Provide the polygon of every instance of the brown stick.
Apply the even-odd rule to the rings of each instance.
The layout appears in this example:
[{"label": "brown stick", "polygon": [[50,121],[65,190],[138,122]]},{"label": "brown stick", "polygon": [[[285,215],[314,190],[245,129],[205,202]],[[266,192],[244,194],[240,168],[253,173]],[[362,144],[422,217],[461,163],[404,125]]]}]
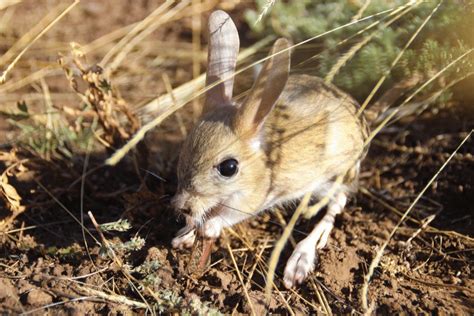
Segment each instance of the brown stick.
[{"label": "brown stick", "polygon": [[204,239],[203,244],[203,249],[202,254],[199,261],[198,266],[198,271],[203,271],[210,257],[210,255],[212,251],[212,247],[215,241],[215,239]]}]

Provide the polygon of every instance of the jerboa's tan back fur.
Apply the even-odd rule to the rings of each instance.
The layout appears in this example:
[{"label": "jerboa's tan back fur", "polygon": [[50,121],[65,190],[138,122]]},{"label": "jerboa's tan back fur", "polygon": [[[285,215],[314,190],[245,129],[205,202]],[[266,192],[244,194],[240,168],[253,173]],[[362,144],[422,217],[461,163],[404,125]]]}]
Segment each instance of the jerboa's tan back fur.
[{"label": "jerboa's tan back fur", "polygon": [[[352,185],[357,175],[358,161],[365,156],[364,141],[369,133],[363,117],[357,118],[356,113],[359,106],[354,99],[334,86],[326,84],[323,80],[317,77],[306,75],[291,75],[276,105],[265,124],[264,140],[267,163],[272,171],[271,182],[271,187],[275,189],[275,198],[286,196],[304,187],[304,183],[310,184],[316,179],[332,179],[339,175],[349,171],[344,181],[346,185]],[[295,175],[301,177],[296,182]]]}]

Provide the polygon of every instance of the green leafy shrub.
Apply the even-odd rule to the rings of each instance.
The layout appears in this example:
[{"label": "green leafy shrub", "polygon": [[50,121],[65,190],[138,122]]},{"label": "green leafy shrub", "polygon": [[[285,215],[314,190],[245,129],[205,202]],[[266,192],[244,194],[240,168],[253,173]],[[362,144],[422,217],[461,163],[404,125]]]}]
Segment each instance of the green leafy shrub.
[{"label": "green leafy shrub", "polygon": [[[338,30],[316,39],[307,45],[307,49],[299,49],[309,55],[304,59],[317,55],[313,64],[305,63],[302,69],[306,72],[311,71],[315,74],[324,78],[343,55],[366,36],[376,32],[372,38],[364,45],[340,68],[332,81],[338,86],[349,92],[359,99],[365,98],[383,74],[390,69],[390,65],[410,38],[436,6],[438,2],[428,1],[415,4],[411,10],[389,26],[384,26],[382,22],[376,27],[353,36],[377,20],[388,21],[391,17],[386,13]],[[384,1],[380,0],[364,1],[326,0],[276,1],[260,22],[256,23],[268,1],[257,0],[257,9],[246,11],[246,19],[253,33],[259,36],[271,34],[290,37],[296,42],[310,38],[344,25],[355,19],[362,18],[408,4],[405,0]],[[382,89],[387,89],[397,82],[408,80],[414,76],[422,76],[421,80],[426,80],[450,62],[474,46],[474,38],[472,31],[472,21],[474,21],[474,4],[469,1],[454,1],[444,1],[404,54],[390,74]],[[448,70],[432,89],[439,89],[450,81],[468,74],[474,71],[473,58],[467,58]],[[352,37],[343,44],[339,45],[343,40]],[[302,71],[295,67],[294,71]]]}]

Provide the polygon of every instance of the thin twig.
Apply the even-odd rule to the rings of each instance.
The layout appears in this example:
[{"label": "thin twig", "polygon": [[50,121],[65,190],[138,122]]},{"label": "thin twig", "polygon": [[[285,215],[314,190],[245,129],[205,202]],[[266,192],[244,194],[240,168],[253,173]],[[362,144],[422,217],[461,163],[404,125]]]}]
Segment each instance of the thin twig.
[{"label": "thin twig", "polygon": [[22,313],[19,315],[26,315],[33,314],[46,309],[57,306],[62,305],[69,303],[94,299],[96,298],[89,296],[83,296],[85,297],[80,297],[69,299],[70,300],[56,302],[39,307]]},{"label": "thin twig", "polygon": [[88,295],[92,295],[103,299],[110,302],[127,305],[130,306],[137,308],[141,308],[145,309],[148,308],[147,304],[138,301],[132,300],[124,296],[115,294],[108,294],[104,292],[92,289],[84,286],[76,285],[75,288],[76,289]]}]

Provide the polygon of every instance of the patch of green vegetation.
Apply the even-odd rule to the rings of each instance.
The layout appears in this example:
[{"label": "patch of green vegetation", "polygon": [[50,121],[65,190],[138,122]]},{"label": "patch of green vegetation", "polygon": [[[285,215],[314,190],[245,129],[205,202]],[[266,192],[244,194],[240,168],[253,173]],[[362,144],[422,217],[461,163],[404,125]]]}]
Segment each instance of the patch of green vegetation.
[{"label": "patch of green vegetation", "polygon": [[114,231],[123,232],[128,231],[131,227],[131,225],[127,219],[118,219],[120,220],[114,222],[106,223],[100,225],[101,230],[106,231]]},{"label": "patch of green vegetation", "polygon": [[147,261],[140,265],[131,269],[131,272],[137,273],[141,275],[142,277],[142,282],[141,286],[149,286],[153,288],[155,288],[155,286],[161,282],[161,280],[156,274],[156,273],[161,266],[161,263],[155,260],[153,261]]},{"label": "patch of green vegetation", "polygon": [[62,259],[78,259],[82,257],[83,253],[83,252],[80,246],[76,244],[73,245],[65,248],[60,248],[53,246],[47,248],[43,250],[44,254],[54,257],[58,257]]},{"label": "patch of green vegetation", "polygon": [[[67,121],[58,110],[52,109],[48,109],[44,114],[30,113],[28,104],[24,101],[17,102],[17,110],[6,112],[0,112],[0,116],[5,117],[11,125],[19,129],[20,133],[16,139],[16,143],[41,157],[45,160],[66,158],[71,159],[75,152],[82,152],[86,150],[90,141],[94,136],[90,128],[83,128],[82,125],[84,118],[80,116],[76,118],[71,122]],[[88,110],[84,107],[83,111]]]},{"label": "patch of green vegetation", "polygon": [[185,308],[182,312],[182,315],[197,315],[202,316],[206,315],[213,316],[217,316],[224,315],[218,311],[218,310],[209,306],[211,305],[207,302],[203,302],[196,297],[192,299],[192,300],[189,307]]},{"label": "patch of green vegetation", "polygon": [[[113,258],[111,251],[118,253],[122,256],[127,257],[133,252],[142,249],[145,245],[145,239],[139,236],[134,236],[129,240],[124,242],[118,241],[109,241],[109,245],[103,245],[98,253],[104,258],[108,257]],[[105,232],[113,231],[124,232],[128,231],[131,227],[130,223],[125,219],[119,219],[118,221],[107,223],[100,225],[100,228]]]},{"label": "patch of green vegetation", "polygon": [[[389,17],[389,12],[384,14],[333,32],[315,40],[311,49],[317,55],[315,75],[325,77],[342,56],[369,34],[376,32],[373,38],[360,48],[350,60],[340,68],[333,81],[338,86],[360,99],[365,98],[385,72],[389,70],[391,64],[406,43],[436,6],[439,2],[425,1],[415,6],[397,21],[386,27],[381,23],[376,27],[352,38],[342,45],[338,45],[344,40],[362,30],[378,19],[383,19],[384,23],[394,16]],[[474,38],[472,34],[472,22],[474,18],[474,3],[467,1],[444,1],[391,72],[383,88],[387,89],[395,84],[409,79],[414,76],[421,76],[425,81],[450,62],[474,46]],[[397,0],[389,1],[377,0],[369,1],[367,8],[362,9],[366,1],[340,1],[332,0],[314,1],[310,0],[294,1],[277,1],[260,22],[256,22],[267,1],[257,0],[257,9],[246,11],[246,19],[253,33],[259,36],[274,34],[292,38],[295,43],[329,31],[358,19],[399,7],[406,4],[407,0]],[[474,71],[473,59],[467,59],[448,70],[432,89],[440,89],[446,83]],[[305,66],[306,71],[311,67]]]}]

